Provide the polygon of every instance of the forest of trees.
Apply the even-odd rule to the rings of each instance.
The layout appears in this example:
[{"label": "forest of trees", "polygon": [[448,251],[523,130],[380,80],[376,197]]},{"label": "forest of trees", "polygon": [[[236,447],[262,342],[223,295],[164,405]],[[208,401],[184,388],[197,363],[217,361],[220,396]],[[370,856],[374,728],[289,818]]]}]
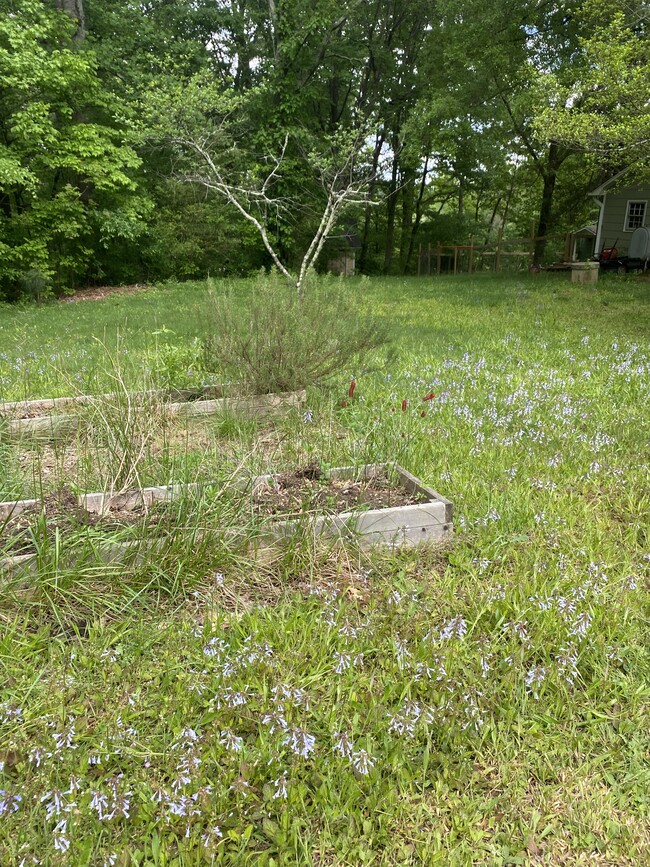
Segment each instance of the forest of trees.
[{"label": "forest of trees", "polygon": [[[650,8],[644,0],[621,4],[606,0],[175,0],[115,3],[110,0],[0,0],[0,299],[11,300],[42,291],[62,292],[89,283],[116,283],[245,274],[273,263],[271,248],[282,266],[297,271],[322,219],[329,198],[347,190],[323,232],[356,237],[358,270],[370,274],[414,272],[419,244],[485,242],[497,236],[559,236],[595,217],[586,193],[614,172],[630,165],[647,172],[650,149]],[[534,257],[540,263],[557,253],[557,245],[538,240]]]}]

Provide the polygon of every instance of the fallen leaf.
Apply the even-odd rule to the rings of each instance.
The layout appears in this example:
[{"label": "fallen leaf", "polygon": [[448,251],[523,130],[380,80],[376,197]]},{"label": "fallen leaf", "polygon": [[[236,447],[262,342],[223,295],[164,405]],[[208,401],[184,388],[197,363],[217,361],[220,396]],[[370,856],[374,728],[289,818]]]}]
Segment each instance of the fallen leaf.
[{"label": "fallen leaf", "polygon": [[535,841],[534,837],[530,834],[526,839],[525,848],[531,856],[535,857],[541,855],[542,849]]}]

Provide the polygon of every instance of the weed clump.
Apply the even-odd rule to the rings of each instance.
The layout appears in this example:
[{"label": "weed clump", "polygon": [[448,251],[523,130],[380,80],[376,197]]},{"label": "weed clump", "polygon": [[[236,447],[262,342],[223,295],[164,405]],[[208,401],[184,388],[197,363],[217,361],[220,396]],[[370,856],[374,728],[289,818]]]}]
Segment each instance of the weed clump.
[{"label": "weed clump", "polygon": [[388,325],[371,312],[359,289],[338,281],[313,279],[303,298],[276,274],[260,274],[256,280],[250,297],[245,303],[231,294],[219,297],[213,296],[209,313],[210,331],[203,344],[203,365],[207,371],[219,374],[225,382],[236,383],[247,393],[260,394],[292,391],[318,383],[338,372],[348,370],[364,356],[389,341]]}]

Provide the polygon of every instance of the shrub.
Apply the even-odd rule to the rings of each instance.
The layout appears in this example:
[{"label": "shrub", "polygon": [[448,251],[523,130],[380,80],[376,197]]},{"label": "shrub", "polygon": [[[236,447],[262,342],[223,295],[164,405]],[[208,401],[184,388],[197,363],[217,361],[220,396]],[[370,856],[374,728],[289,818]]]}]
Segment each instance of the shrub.
[{"label": "shrub", "polygon": [[19,282],[25,296],[39,304],[48,298],[52,292],[52,283],[51,278],[45,275],[37,269],[30,269],[20,278]]},{"label": "shrub", "polygon": [[312,276],[302,299],[298,298],[296,290],[273,272],[269,275],[262,273],[256,278],[250,298],[235,298],[232,293],[221,297],[213,297],[210,315],[211,330],[203,345],[203,362],[206,370],[220,375],[224,382],[235,382],[248,392],[256,394],[291,391],[315,384],[340,371],[349,373],[362,356],[388,342],[388,325],[370,312],[362,293],[363,284],[355,286],[342,281]]}]

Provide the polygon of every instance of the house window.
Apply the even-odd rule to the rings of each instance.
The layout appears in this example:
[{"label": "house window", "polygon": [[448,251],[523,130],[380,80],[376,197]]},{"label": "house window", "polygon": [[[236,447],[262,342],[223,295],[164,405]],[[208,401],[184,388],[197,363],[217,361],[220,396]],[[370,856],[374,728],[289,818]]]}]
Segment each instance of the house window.
[{"label": "house window", "polygon": [[647,201],[628,201],[624,229],[626,231],[633,231],[644,225],[645,219]]}]

